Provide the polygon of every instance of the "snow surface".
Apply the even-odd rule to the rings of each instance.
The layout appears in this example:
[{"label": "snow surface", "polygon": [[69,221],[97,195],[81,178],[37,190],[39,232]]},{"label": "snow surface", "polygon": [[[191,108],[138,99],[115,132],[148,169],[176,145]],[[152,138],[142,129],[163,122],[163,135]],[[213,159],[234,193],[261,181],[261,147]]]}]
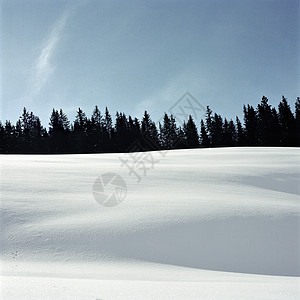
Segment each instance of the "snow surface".
[{"label": "snow surface", "polygon": [[[1,298],[6,299],[163,299],[300,299],[300,263],[299,148],[219,148],[209,149],[181,150],[147,153],[156,160],[139,182],[134,174],[129,175],[129,170],[120,159],[131,159],[129,154],[51,155],[1,155],[1,257]],[[101,175],[108,172],[120,174],[127,183],[127,194],[123,202],[113,207],[104,207],[95,201],[92,191],[94,181]]]}]

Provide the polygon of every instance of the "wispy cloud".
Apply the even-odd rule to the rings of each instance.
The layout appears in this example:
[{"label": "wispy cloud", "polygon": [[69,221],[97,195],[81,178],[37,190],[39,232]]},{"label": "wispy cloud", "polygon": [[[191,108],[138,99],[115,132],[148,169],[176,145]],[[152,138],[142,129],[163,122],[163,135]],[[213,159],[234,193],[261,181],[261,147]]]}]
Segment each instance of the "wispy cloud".
[{"label": "wispy cloud", "polygon": [[53,72],[55,68],[51,60],[55,51],[57,48],[62,35],[62,33],[65,27],[70,14],[70,10],[66,10],[56,22],[55,22],[51,31],[47,38],[43,41],[40,53],[34,65],[33,75],[32,76],[30,97],[31,99],[38,95],[47,82],[50,76]]},{"label": "wispy cloud", "polygon": [[[184,69],[178,74],[172,76],[166,84],[162,86],[160,90],[148,97],[143,99],[136,105],[135,110],[136,115],[142,116],[145,110],[147,110],[151,113],[158,114],[160,115],[162,110],[168,113],[170,108],[188,91],[195,97],[201,99],[206,99],[208,94],[210,93],[213,87],[206,76],[203,73],[199,67],[199,69],[194,67],[189,66],[188,68]],[[200,103],[205,107],[208,103]]]}]

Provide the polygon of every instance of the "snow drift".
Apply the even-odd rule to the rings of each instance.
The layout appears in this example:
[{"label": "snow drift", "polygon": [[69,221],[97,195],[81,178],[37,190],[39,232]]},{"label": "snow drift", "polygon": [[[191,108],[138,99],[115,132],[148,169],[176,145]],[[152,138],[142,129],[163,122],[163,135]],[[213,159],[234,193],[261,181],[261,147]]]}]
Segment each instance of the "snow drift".
[{"label": "snow drift", "polygon": [[[186,291],[183,285],[176,299],[196,299],[201,296],[207,299],[221,299],[216,295],[210,295],[213,286],[199,290],[198,284],[208,280],[214,282],[242,281],[245,285],[255,282],[282,283],[281,292],[256,286],[252,292],[261,292],[263,296],[297,298],[298,278],[285,276],[300,276],[299,197],[299,150],[295,148],[222,148],[168,151],[163,153],[150,153],[154,158],[150,167],[141,171],[141,181],[122,163],[122,158],[129,157],[125,154],[57,155],[19,155],[1,156],[1,267],[5,299],[17,299],[18,295],[9,292],[9,286],[15,282],[24,296],[26,285],[33,286],[38,283],[29,278],[39,277],[38,284],[50,277],[89,281],[96,290],[94,280],[111,280],[121,286],[126,285],[124,280],[134,281],[145,282],[165,281],[167,286],[177,286],[174,281],[186,282]],[[92,190],[96,177],[109,172],[119,174],[127,184],[126,198],[116,207],[104,207],[95,201]],[[93,299],[77,290],[71,299]],[[137,297],[160,299],[158,295],[142,294],[143,287]],[[48,290],[48,295],[65,298],[69,295],[67,291],[55,296]],[[225,285],[224,292],[234,291],[233,285]],[[161,299],[166,299],[168,294],[160,291]],[[117,299],[108,292],[105,299]],[[129,298],[124,295],[120,299],[131,299],[135,296],[131,293]],[[115,283],[112,288],[107,287],[107,291],[117,288]],[[34,298],[29,292],[28,299]]]}]

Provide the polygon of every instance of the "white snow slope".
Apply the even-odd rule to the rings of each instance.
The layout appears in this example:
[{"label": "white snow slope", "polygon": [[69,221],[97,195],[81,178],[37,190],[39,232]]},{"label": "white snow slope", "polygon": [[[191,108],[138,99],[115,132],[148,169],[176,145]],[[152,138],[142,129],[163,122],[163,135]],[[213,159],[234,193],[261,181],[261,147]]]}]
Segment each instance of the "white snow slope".
[{"label": "white snow slope", "polygon": [[[130,165],[142,176],[140,181],[119,159],[128,159],[128,163],[133,162],[133,157],[127,154],[64,155],[1,155],[1,299],[89,299],[93,300],[128,299],[300,299],[300,249],[299,162],[299,148],[218,148],[144,153],[139,157],[134,157],[140,164]],[[97,177],[108,172],[114,172],[123,177],[127,184],[127,196],[118,206],[104,207],[95,200],[92,192],[93,184]],[[103,191],[114,194],[114,188],[106,186]],[[147,166],[144,174],[141,166]],[[151,166],[151,155],[155,161]]]}]

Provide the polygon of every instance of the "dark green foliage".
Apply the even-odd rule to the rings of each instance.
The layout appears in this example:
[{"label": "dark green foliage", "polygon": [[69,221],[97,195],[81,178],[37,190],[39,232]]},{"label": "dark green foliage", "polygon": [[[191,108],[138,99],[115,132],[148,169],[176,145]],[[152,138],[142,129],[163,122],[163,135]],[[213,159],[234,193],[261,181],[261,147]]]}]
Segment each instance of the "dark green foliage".
[{"label": "dark green foliage", "polygon": [[185,139],[186,148],[195,148],[199,147],[199,137],[196,125],[195,124],[191,115],[190,115],[188,120],[187,123],[184,123],[183,130],[183,134],[181,134],[182,138],[186,138]]},{"label": "dark green foliage", "polygon": [[[281,131],[280,133],[281,143],[282,146],[293,146],[297,145],[297,138],[296,119],[293,114],[289,105],[286,98],[282,95],[282,100],[279,104],[278,106],[279,114],[279,120]],[[297,113],[297,106],[296,108],[296,115]]]},{"label": "dark green foliage", "polygon": [[223,146],[223,121],[221,116],[215,113],[212,119],[211,128],[211,142],[212,146]]},{"label": "dark green foliage", "polygon": [[208,107],[210,106],[207,106],[206,115],[206,130],[210,146],[211,144],[212,146],[212,134],[213,130],[212,125],[212,110]]},{"label": "dark green foliage", "polygon": [[200,133],[201,145],[203,147],[210,147],[211,143],[210,144],[210,140],[208,136],[206,128],[204,124],[204,122],[202,119],[200,123],[201,125],[201,135]]},{"label": "dark green foliage", "polygon": [[246,145],[245,132],[243,127],[242,126],[241,122],[237,116],[236,118],[236,145],[239,146],[244,146]]},{"label": "dark green foliage", "polygon": [[231,147],[236,145],[236,131],[234,122],[231,119],[229,123],[225,117],[225,119],[223,125],[223,131],[222,140],[222,144],[225,146],[229,146]]},{"label": "dark green foliage", "polygon": [[96,105],[95,108],[92,114],[87,131],[87,140],[89,147],[89,152],[98,153],[98,152],[102,152],[103,146],[103,130],[102,126],[103,122],[103,118],[99,109]]},{"label": "dark green foliage", "polygon": [[141,139],[140,144],[143,149],[154,150],[159,149],[160,146],[159,141],[159,136],[157,128],[155,124],[152,120],[148,112],[146,111],[145,110],[144,115],[141,124],[141,133],[143,138]]},{"label": "dark green foliage", "polygon": [[49,124],[49,137],[48,144],[49,152],[52,153],[67,153],[72,150],[70,143],[70,123],[66,115],[61,108],[59,111],[53,108]]},{"label": "dark green foliage", "polygon": [[296,99],[294,115],[284,95],[278,106],[278,111],[268,103],[268,99],[263,95],[261,102],[256,109],[250,105],[244,105],[243,109],[244,117],[244,127],[237,116],[236,121],[224,119],[218,113],[213,113],[208,105],[205,120],[200,120],[200,135],[191,115],[182,127],[177,127],[175,117],[165,113],[158,130],[155,123],[151,118],[149,113],[145,110],[141,123],[137,118],[127,117],[123,112],[117,112],[114,125],[107,106],[103,116],[96,105],[89,120],[82,108],[78,108],[74,122],[70,123],[67,116],[62,109],[58,110],[53,109],[50,118],[48,131],[42,126],[39,118],[25,108],[14,126],[9,120],[3,124],[0,120],[0,153],[89,153],[112,152],[150,151],[164,149],[177,149],[207,147],[260,146],[300,146],[300,97]]},{"label": "dark green foliage", "polygon": [[161,145],[163,149],[172,149],[176,148],[176,144],[178,143],[178,130],[174,116],[172,114],[169,116],[165,113],[163,120],[163,124],[161,125],[160,123],[160,137]]},{"label": "dark green foliage", "polygon": [[244,133],[245,141],[246,145],[252,146],[256,146],[259,144],[258,139],[258,122],[257,113],[253,107],[249,105],[245,106],[245,104],[243,108],[244,116]]},{"label": "dark green foliage", "polygon": [[295,142],[296,146],[300,146],[300,97],[297,97],[297,99],[295,105],[295,113],[296,129],[296,133]]},{"label": "dark green foliage", "polygon": [[279,122],[276,110],[271,108],[271,105],[268,104],[268,99],[264,96],[263,95],[261,102],[261,104],[258,104],[257,111],[257,122],[258,144],[264,146],[271,146],[275,145],[279,143],[279,126],[278,122]]}]

